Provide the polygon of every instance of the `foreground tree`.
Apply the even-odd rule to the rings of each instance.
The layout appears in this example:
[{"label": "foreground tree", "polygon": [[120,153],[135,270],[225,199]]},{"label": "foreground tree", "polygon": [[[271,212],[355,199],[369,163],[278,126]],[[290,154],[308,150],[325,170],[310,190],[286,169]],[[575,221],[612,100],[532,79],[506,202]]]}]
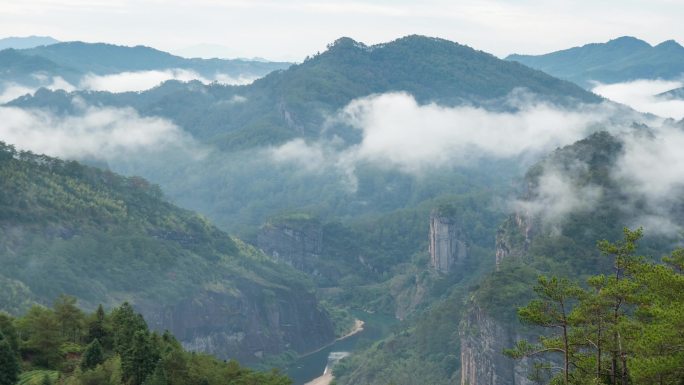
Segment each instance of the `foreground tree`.
[{"label": "foreground tree", "polygon": [[610,278],[607,285],[601,290],[600,295],[610,301],[612,316],[607,319],[611,336],[610,354],[611,358],[610,365],[610,376],[611,384],[615,385],[619,384],[624,385],[629,384],[628,358],[630,354],[626,338],[629,333],[630,321],[627,315],[628,303],[637,289],[630,273],[634,273],[634,269],[642,260],[634,256],[638,241],[644,235],[641,228],[633,231],[627,228],[623,228],[624,240],[612,243],[606,240],[598,241],[598,249],[606,256],[613,258],[613,264],[614,276]]},{"label": "foreground tree", "polygon": [[562,373],[563,384],[570,384],[570,368],[576,352],[576,343],[570,339],[572,326],[569,317],[573,306],[583,293],[579,286],[569,280],[555,277],[547,278],[541,275],[538,280],[538,284],[534,289],[539,298],[534,300],[525,307],[520,308],[518,312],[521,322],[553,330],[549,336],[543,336],[539,338],[539,344],[533,345],[526,341],[519,341],[515,348],[504,352],[508,355],[516,359],[548,353],[561,353],[563,362]]},{"label": "foreground tree", "polygon": [[150,339],[149,332],[140,330],[135,332],[131,346],[122,357],[122,362],[123,376],[124,380],[133,385],[141,385],[146,379],[155,369],[159,355]]},{"label": "foreground tree", "polygon": [[16,352],[13,351],[9,343],[2,333],[0,333],[0,385],[13,385],[17,383],[20,370],[20,368]]},{"label": "foreground tree", "polygon": [[633,356],[628,359],[634,383],[639,384],[680,385],[684,384],[684,249],[678,249],[673,252],[671,257],[664,258],[665,265],[651,264],[640,264],[633,267],[633,274],[639,289],[635,299],[637,307],[635,311],[635,322],[638,328],[632,342]]},{"label": "foreground tree", "polygon": [[104,361],[104,353],[101,345],[98,339],[95,339],[89,344],[83,354],[81,361],[81,369],[84,370],[93,369]]},{"label": "foreground tree", "polygon": [[[660,264],[635,256],[638,241],[642,235],[641,229],[635,230],[624,229],[624,240],[617,242],[600,241],[598,246],[602,253],[613,258],[613,273],[609,275],[597,275],[587,279],[588,289],[584,292],[576,284],[564,279],[539,277],[539,284],[535,289],[539,298],[518,310],[522,322],[556,330],[541,337],[538,346],[525,341],[518,342],[516,348],[506,351],[509,356],[516,358],[561,352],[564,365],[551,383],[627,385],[632,384],[657,385],[684,385],[684,249],[676,250]],[[552,367],[557,360],[549,359],[545,366]]]}]

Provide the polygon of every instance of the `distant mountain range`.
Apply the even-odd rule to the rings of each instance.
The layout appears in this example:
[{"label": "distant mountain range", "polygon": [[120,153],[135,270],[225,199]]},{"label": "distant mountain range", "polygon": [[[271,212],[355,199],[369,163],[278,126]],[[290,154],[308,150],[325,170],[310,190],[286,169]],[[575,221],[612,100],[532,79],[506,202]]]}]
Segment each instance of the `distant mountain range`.
[{"label": "distant mountain range", "polygon": [[107,75],[125,72],[177,70],[188,70],[210,80],[222,77],[251,79],[261,77],[273,71],[288,68],[292,63],[280,62],[253,61],[240,59],[188,59],[151,48],[142,46],[129,47],[102,43],[68,42],[49,44],[22,49],[8,48],[0,51],[0,82],[18,84],[28,87],[37,87],[49,85],[48,80],[59,77],[74,85],[78,85],[83,76],[88,74]]},{"label": "distant mountain range", "polygon": [[9,48],[20,49],[35,48],[33,47],[48,45],[52,44],[59,43],[59,41],[51,37],[47,36],[30,36],[26,37],[9,37],[0,39],[0,50]]},{"label": "distant mountain range", "polygon": [[684,87],[680,87],[680,88],[673,89],[666,92],[661,93],[657,95],[658,97],[668,99],[677,99],[684,100]]},{"label": "distant mountain range", "polygon": [[[319,137],[323,123],[328,116],[355,99],[373,94],[392,92],[408,92],[421,103],[436,102],[445,105],[473,104],[501,108],[512,91],[523,89],[541,99],[555,103],[600,102],[601,98],[569,82],[561,80],[519,64],[501,60],[490,54],[446,40],[421,36],[409,36],[384,44],[368,46],[348,38],[341,38],[330,45],[328,50],[284,71],[276,71],[250,85],[241,87],[209,86],[171,82],[143,93],[111,94],[82,92],[77,94],[85,100],[97,104],[119,106],[133,106],[143,113],[163,116],[171,119],[199,139],[224,148],[241,148],[278,143],[301,136]],[[157,66],[181,65],[176,57],[143,47],[127,48],[76,43],[66,43],[36,49],[26,52],[60,62],[68,62],[69,58],[78,58],[79,62],[69,64],[82,70],[104,71],[151,68],[144,63],[155,62]],[[55,107],[55,97],[42,93],[33,98],[26,98],[16,102],[16,106]],[[126,53],[131,59],[127,61],[118,58],[118,53]],[[277,69],[286,63],[261,64]],[[214,61],[198,61],[208,65]],[[70,102],[57,104],[68,107]],[[349,137],[348,133],[337,133]]]},{"label": "distant mountain range", "polygon": [[508,56],[506,60],[518,62],[530,67],[538,69],[556,77],[574,82],[586,88],[592,88],[596,82],[605,83],[615,83],[641,79],[678,79],[684,72],[684,48],[674,40],[669,40],[653,46],[642,40],[633,37],[625,36],[610,41],[606,43],[594,43],[541,55],[520,55],[516,54]]}]

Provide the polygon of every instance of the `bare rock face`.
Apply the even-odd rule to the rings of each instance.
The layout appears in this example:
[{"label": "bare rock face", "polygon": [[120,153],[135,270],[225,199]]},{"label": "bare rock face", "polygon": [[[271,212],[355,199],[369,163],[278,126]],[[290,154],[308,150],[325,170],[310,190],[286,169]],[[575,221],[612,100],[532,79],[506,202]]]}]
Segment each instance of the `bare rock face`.
[{"label": "bare rock face", "polygon": [[204,290],[191,297],[180,300],[176,305],[160,307],[156,304],[147,304],[142,303],[137,306],[154,330],[170,330],[188,350],[212,354],[224,359],[235,359],[244,363],[253,363],[265,356],[278,354],[291,349],[301,354],[310,352],[333,341],[335,337],[333,327],[327,313],[319,307],[314,295],[304,290],[281,287],[266,287],[248,282],[241,282],[237,287],[222,291]]},{"label": "bare rock face", "polygon": [[443,273],[448,273],[454,271],[463,266],[468,256],[468,247],[463,233],[455,220],[451,217],[434,210],[430,217],[429,248],[430,258],[430,264],[433,269]]},{"label": "bare rock face", "polygon": [[511,258],[520,257],[526,253],[531,240],[533,227],[532,221],[527,215],[520,213],[516,213],[507,218],[497,231],[495,249],[495,253],[497,270],[504,259]]},{"label": "bare rock face", "polygon": [[461,349],[461,385],[533,385],[532,381],[527,378],[527,374],[531,373],[532,363],[530,359],[514,360],[503,354],[504,349],[511,348],[520,337],[509,327],[492,318],[477,306],[472,306],[467,313],[461,323],[460,331]]},{"label": "bare rock face", "polygon": [[270,222],[263,226],[257,237],[257,246],[266,254],[278,261],[290,265],[296,269],[311,274],[316,275],[318,262],[322,251],[322,242],[323,236],[322,225],[317,220],[309,219],[304,220],[282,220],[275,223]]}]

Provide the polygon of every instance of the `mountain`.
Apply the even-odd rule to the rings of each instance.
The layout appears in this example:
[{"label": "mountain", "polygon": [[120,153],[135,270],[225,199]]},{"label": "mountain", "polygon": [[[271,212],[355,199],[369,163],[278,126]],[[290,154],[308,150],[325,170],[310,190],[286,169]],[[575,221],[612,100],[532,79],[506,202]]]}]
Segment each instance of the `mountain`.
[{"label": "mountain", "polygon": [[[573,84],[532,69],[450,41],[419,36],[410,36],[384,44],[370,46],[345,38],[335,41],[327,50],[283,71],[276,71],[245,87],[170,81],[148,91],[128,93],[41,91],[8,104],[13,107],[44,110],[58,117],[81,116],[83,103],[95,108],[135,109],[142,117],[165,117],[189,134],[207,155],[198,158],[181,151],[145,152],[143,156],[107,159],[108,167],[126,175],[142,175],[160,185],[174,202],[207,215],[219,226],[237,234],[283,264],[297,268],[315,282],[317,294],[328,304],[353,311],[361,319],[372,313],[402,319],[402,334],[385,340],[382,347],[362,353],[348,367],[348,372],[371,376],[377,367],[390,368],[399,351],[407,351],[404,368],[393,377],[419,373],[438,384],[459,378],[457,321],[465,309],[460,302],[477,279],[494,266],[496,228],[504,217],[501,207],[511,190],[511,180],[521,175],[530,160],[518,157],[504,159],[484,157],[427,168],[416,173],[365,160],[351,165],[341,162],[363,138],[359,128],[335,119],[349,103],[387,93],[410,94],[421,108],[434,104],[443,107],[469,106],[484,111],[514,113],[522,102],[532,100],[564,108],[601,103],[601,98]],[[321,153],[302,163],[273,160],[273,152],[294,144],[296,153]],[[378,360],[368,367],[362,364],[378,351]],[[452,320],[438,328],[431,319]],[[374,383],[388,383],[381,375]],[[349,383],[341,373],[340,382]],[[434,157],[451,155],[434,153]]]},{"label": "mountain", "polygon": [[633,37],[625,36],[603,43],[594,43],[541,55],[523,55],[515,54],[508,56],[506,60],[518,62],[530,67],[535,68],[562,79],[572,81],[586,88],[591,88],[595,82],[606,83],[615,83],[641,79],[678,79],[684,71],[684,48],[674,40],[668,40],[653,47],[646,42]]},{"label": "mountain", "polygon": [[30,36],[26,37],[9,37],[0,39],[0,51],[8,48],[21,49],[34,48],[34,47],[51,45],[52,44],[59,43],[59,41],[51,37],[47,36]]},{"label": "mountain", "polygon": [[[501,224],[496,237],[496,257],[497,269],[472,288],[459,328],[461,353],[461,384],[524,385],[533,384],[527,376],[534,372],[534,359],[513,361],[502,354],[503,350],[513,347],[516,341],[542,335],[542,331],[518,324],[516,310],[534,298],[533,288],[539,275],[550,275],[579,280],[582,285],[589,274],[610,274],[613,268],[611,259],[597,250],[597,241],[605,239],[612,242],[622,239],[623,226],[634,228],[643,225],[645,236],[639,243],[638,255],[658,257],[665,255],[678,243],[680,236],[673,233],[683,224],[684,202],[679,194],[666,203],[657,203],[667,208],[662,211],[653,205],[652,181],[645,188],[621,173],[624,161],[635,148],[635,144],[662,140],[658,131],[645,126],[635,125],[631,131],[618,134],[599,132],[568,146],[556,150],[529,169],[523,183],[527,187],[519,198],[518,209]],[[559,179],[567,186],[564,190],[549,191]],[[536,211],[542,201],[546,203],[542,211]],[[633,168],[631,176],[641,171]]]},{"label": "mountain", "polygon": [[45,58],[62,66],[82,73],[107,74],[126,72],[171,69],[184,69],[196,71],[201,75],[212,77],[218,74],[223,74],[236,77],[240,76],[251,77],[262,76],[272,71],[287,68],[291,63],[252,61],[237,59],[187,59],[148,47],[142,46],[129,47],[102,43],[87,43],[76,41],[55,44],[22,50],[23,54]]},{"label": "mountain", "polygon": [[37,74],[53,74],[56,76],[59,71],[65,71],[58,64],[48,59],[38,56],[31,56],[23,54],[21,50],[11,48],[0,51],[0,58],[1,78],[6,81],[22,82]]},{"label": "mountain", "polygon": [[60,294],[75,295],[83,306],[93,310],[100,302],[109,308],[128,300],[142,313],[155,330],[171,330],[187,348],[211,353],[223,358],[235,358],[248,363],[286,350],[304,353],[316,349],[334,339],[333,328],[327,314],[318,304],[311,283],[307,277],[284,265],[278,264],[255,249],[221,231],[202,217],[167,203],[158,187],[139,177],[124,177],[77,163],[14,150],[3,143],[0,152],[0,262],[3,268],[0,274],[0,303],[3,310],[20,313],[31,303],[49,304]]},{"label": "mountain", "polygon": [[666,99],[675,99],[684,100],[684,87],[680,87],[675,89],[664,92],[657,95],[658,97]]},{"label": "mountain", "polygon": [[[163,116],[171,119],[200,140],[228,149],[245,148],[259,145],[280,143],[300,136],[315,138],[321,134],[321,127],[327,117],[353,100],[373,94],[402,91],[411,94],[421,103],[435,102],[449,106],[462,104],[489,105],[501,105],[513,90],[524,89],[547,101],[562,103],[579,102],[599,102],[601,98],[571,84],[515,63],[503,61],[489,54],[447,40],[418,36],[410,36],[385,44],[367,46],[348,38],[339,39],[329,46],[328,50],[284,71],[277,71],[244,87],[186,85],[168,83],[159,88],[138,94],[111,95],[83,93],[77,95],[98,104],[135,106],[139,111]],[[59,63],[61,59],[44,51],[67,50],[68,43],[43,48],[44,57]],[[138,46],[141,57],[153,56],[158,61],[166,63],[170,58]],[[43,103],[38,97],[16,103],[16,105],[40,107]],[[107,46],[98,48],[117,52],[121,49]]]},{"label": "mountain", "polygon": [[[0,96],[4,102],[25,94],[32,94],[41,87],[52,89],[88,89],[102,82],[101,76],[114,75],[113,83],[105,78],[105,84],[125,84],[123,90],[131,89],[126,87],[152,87],[169,78],[198,78],[205,82],[242,83],[250,82],[271,72],[289,67],[291,63],[269,62],[261,60],[225,59],[187,59],[144,46],[129,47],[100,43],[65,42],[22,49],[8,48],[0,51]],[[108,89],[118,90],[117,86],[108,85]]]}]

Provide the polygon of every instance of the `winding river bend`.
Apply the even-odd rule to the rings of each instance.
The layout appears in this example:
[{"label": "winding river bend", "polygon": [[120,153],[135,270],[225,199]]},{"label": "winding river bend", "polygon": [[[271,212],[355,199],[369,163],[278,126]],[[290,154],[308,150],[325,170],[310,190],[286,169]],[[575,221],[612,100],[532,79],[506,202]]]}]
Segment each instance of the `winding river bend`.
[{"label": "winding river bend", "polygon": [[294,385],[303,385],[325,374],[327,368],[348,355],[352,354],[359,349],[383,338],[389,334],[391,328],[397,321],[393,317],[381,315],[365,313],[357,313],[356,316],[364,321],[363,330],[350,336],[336,341],[332,344],[320,350],[300,358],[291,365],[286,368],[286,372],[293,381]]}]

